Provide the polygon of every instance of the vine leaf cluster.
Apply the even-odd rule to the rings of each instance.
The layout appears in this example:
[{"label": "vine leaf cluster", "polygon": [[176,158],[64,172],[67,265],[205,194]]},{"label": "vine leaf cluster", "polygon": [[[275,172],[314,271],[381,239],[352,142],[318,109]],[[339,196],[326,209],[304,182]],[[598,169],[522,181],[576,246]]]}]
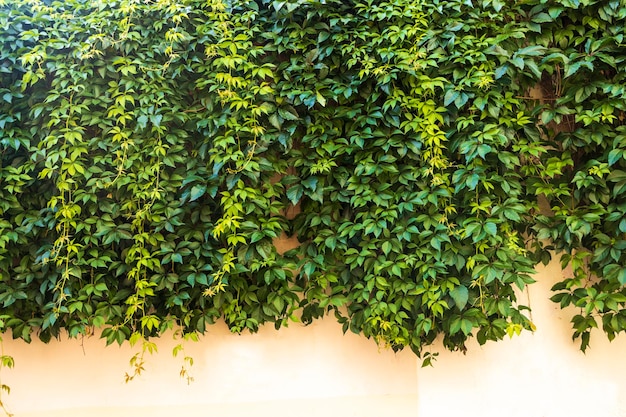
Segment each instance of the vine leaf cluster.
[{"label": "vine leaf cluster", "polygon": [[[20,0],[0,3],[0,194],[0,295],[3,329],[28,342],[35,335],[45,342],[65,331],[73,338],[99,330],[107,343],[143,342],[128,379],[142,372],[143,354],[156,348],[149,338],[175,328],[184,339],[194,339],[218,320],[224,320],[233,332],[256,331],[264,322],[280,327],[294,320],[309,323],[331,312],[347,331],[357,332],[397,351],[408,346],[428,364],[434,356],[429,347],[441,336],[445,348],[464,351],[471,336],[483,343],[534,328],[527,306],[517,296],[531,283],[535,266],[557,252],[573,272],[554,287],[554,302],[579,308],[571,323],[585,350],[592,327],[601,327],[610,339],[625,329],[626,137],[624,131],[624,9],[619,1],[547,0],[320,1],[122,0],[114,2]],[[296,235],[300,245],[284,253],[276,250],[275,239]],[[540,196],[552,209],[541,211],[537,203]],[[537,85],[543,90],[540,99],[530,94]],[[192,379],[184,365],[181,375]]]}]

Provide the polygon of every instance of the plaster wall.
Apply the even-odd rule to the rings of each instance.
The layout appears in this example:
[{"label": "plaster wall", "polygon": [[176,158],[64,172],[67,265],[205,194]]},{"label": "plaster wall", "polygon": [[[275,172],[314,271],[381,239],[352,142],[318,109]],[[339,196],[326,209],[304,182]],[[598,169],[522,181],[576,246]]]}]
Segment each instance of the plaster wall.
[{"label": "plaster wall", "polygon": [[559,263],[554,261],[546,267],[539,267],[535,278],[537,282],[529,287],[528,292],[520,295],[523,301],[530,299],[533,321],[538,329],[533,333],[527,333],[496,343],[487,344],[481,347],[476,344],[470,345],[467,355],[457,352],[442,352],[433,368],[420,369],[418,373],[419,397],[417,415],[421,417],[442,416],[491,417],[626,417],[626,335],[620,335],[612,343],[599,331],[592,334],[590,347],[584,355],[579,349],[579,340],[572,341],[571,317],[576,314],[575,310],[563,310],[549,300],[552,285],[563,278]]},{"label": "plaster wall", "polygon": [[380,351],[374,342],[352,334],[343,335],[341,327],[331,318],[306,327],[295,324],[277,331],[267,325],[257,334],[234,335],[222,324],[214,325],[199,343],[190,342],[185,345],[186,353],[194,358],[194,365],[190,370],[195,381],[189,385],[178,376],[183,360],[172,356],[172,348],[177,344],[169,334],[157,340],[159,352],[147,358],[144,374],[128,384],[124,383],[124,373],[129,370],[128,361],[137,350],[126,345],[105,347],[104,341],[95,337],[78,340],[52,341],[47,345],[35,340],[30,344],[5,339],[5,351],[14,357],[16,364],[14,369],[2,371],[3,382],[11,386],[11,394],[4,398],[10,410],[17,417],[72,417],[77,416],[154,417],[179,415],[192,416],[318,416],[322,415],[363,416],[400,415],[417,409],[416,359],[410,352],[394,353],[386,350]]},{"label": "plaster wall", "polygon": [[36,341],[29,345],[5,338],[5,350],[15,358],[16,369],[2,371],[3,382],[11,386],[11,394],[3,398],[16,417],[89,417],[234,416],[349,416],[490,417],[500,416],[522,417],[626,417],[626,337],[620,336],[610,344],[599,332],[592,335],[591,346],[586,355],[578,351],[578,343],[571,340],[570,311],[564,312],[548,300],[550,288],[562,275],[557,262],[538,270],[537,281],[523,297],[530,297],[537,331],[483,346],[471,345],[467,354],[442,352],[433,368],[420,368],[420,362],[408,351],[397,354],[386,350],[380,351],[372,341],[352,334],[344,335],[332,317],[306,327],[295,324],[279,331],[266,326],[257,334],[232,335],[222,323],[212,327],[200,342],[186,344],[187,353],[196,361],[191,371],[195,381],[189,386],[177,376],[182,363],[170,353],[176,342],[167,335],[158,340],[159,352],[147,358],[145,374],[128,384],[124,384],[124,373],[129,370],[128,361],[136,351],[127,346],[105,346],[97,337],[75,340],[52,341],[48,346]]}]

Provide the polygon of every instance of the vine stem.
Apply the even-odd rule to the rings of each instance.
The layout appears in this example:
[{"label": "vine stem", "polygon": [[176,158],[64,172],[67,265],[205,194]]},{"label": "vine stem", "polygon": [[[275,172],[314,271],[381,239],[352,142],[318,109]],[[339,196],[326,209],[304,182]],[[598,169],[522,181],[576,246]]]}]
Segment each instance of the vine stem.
[{"label": "vine stem", "polygon": [[[5,355],[3,339],[0,336],[0,351],[1,355],[0,360],[0,369],[6,367],[13,368],[13,358]],[[2,383],[2,374],[0,371],[0,407],[4,413],[8,417],[14,417],[14,414],[10,413],[7,408],[4,402],[3,397],[3,391],[10,392],[10,388]]]},{"label": "vine stem", "polygon": [[526,285],[526,291],[527,305],[529,309],[529,317],[530,321],[534,329],[534,322],[531,304],[531,300],[530,293],[528,285]]}]

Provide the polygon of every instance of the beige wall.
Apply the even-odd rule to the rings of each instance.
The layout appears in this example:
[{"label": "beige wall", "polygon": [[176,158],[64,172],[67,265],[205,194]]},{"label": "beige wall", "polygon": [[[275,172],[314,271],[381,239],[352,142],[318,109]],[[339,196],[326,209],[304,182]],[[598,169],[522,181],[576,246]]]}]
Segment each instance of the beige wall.
[{"label": "beige wall", "polygon": [[569,316],[547,300],[550,286],[562,275],[558,265],[552,264],[537,274],[538,283],[531,287],[530,295],[537,332],[481,347],[472,345],[468,354],[442,352],[434,368],[422,368],[409,351],[396,355],[389,351],[379,351],[373,342],[352,334],[343,335],[332,317],[308,327],[293,325],[278,332],[268,327],[256,335],[231,335],[223,325],[214,326],[200,343],[187,344],[188,353],[197,361],[191,371],[196,381],[188,387],[178,376],[181,363],[170,354],[175,343],[169,336],[159,340],[159,353],[149,358],[144,376],[128,384],[122,380],[133,350],[126,346],[104,348],[104,342],[96,338],[85,339],[83,347],[79,341],[53,341],[48,346],[35,341],[30,345],[5,339],[5,349],[16,359],[16,369],[2,372],[3,381],[11,386],[12,392],[5,400],[16,417],[92,417],[249,416],[340,416],[499,417],[503,416],[538,417],[601,417],[626,416],[626,337],[622,336],[610,344],[599,334],[593,334],[590,351],[584,356],[570,337]]},{"label": "beige wall", "polygon": [[171,350],[176,343],[169,336],[159,340],[159,353],[148,358],[145,374],[126,385],[123,381],[133,350],[126,346],[120,348],[115,345],[104,348],[104,342],[96,338],[85,339],[83,347],[77,340],[52,341],[48,346],[36,341],[29,345],[15,341],[5,341],[5,349],[16,358],[15,370],[3,371],[3,381],[13,388],[6,401],[17,417],[87,416],[146,417],[185,415],[192,416],[315,416],[323,415],[380,416],[392,411],[397,414],[415,410],[417,406],[416,358],[408,351],[397,355],[389,351],[380,351],[373,342],[352,334],[343,335],[338,324],[330,319],[307,327],[293,324],[279,331],[267,326],[257,334],[232,335],[223,324],[214,326],[200,343],[186,344],[187,353],[196,360],[191,372],[195,380],[190,386],[178,377],[181,361],[172,357]]},{"label": "beige wall", "polygon": [[600,332],[592,334],[590,347],[584,355],[579,349],[579,342],[572,342],[570,319],[576,312],[571,310],[564,312],[555,304],[549,301],[551,286],[563,276],[557,261],[544,268],[540,268],[535,278],[538,282],[530,287],[530,301],[533,308],[533,319],[538,331],[480,347],[472,344],[467,355],[447,352],[440,355],[434,368],[422,369],[418,373],[419,391],[418,415],[422,417],[439,416],[487,417],[609,417],[626,416],[626,335],[621,335],[610,344]]}]

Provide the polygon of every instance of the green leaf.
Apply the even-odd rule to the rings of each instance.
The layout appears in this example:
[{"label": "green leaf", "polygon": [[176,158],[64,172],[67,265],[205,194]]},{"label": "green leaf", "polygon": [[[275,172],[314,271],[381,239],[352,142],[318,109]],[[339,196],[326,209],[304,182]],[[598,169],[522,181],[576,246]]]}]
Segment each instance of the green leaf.
[{"label": "green leaf", "polygon": [[318,40],[317,38],[318,43],[322,43],[323,42],[330,37],[330,33],[326,31],[323,31],[318,34]]},{"label": "green leaf", "polygon": [[388,241],[384,241],[381,247],[383,251],[384,254],[387,255],[389,254],[392,248],[391,243]]},{"label": "green leaf", "polygon": [[314,176],[311,176],[301,181],[301,184],[305,187],[313,191],[315,191],[317,187],[318,182],[318,178]]},{"label": "green leaf", "polygon": [[466,286],[458,286],[450,290],[449,293],[453,300],[454,300],[455,304],[459,310],[463,310],[467,304],[469,296],[469,292]]},{"label": "green leaf", "polygon": [[271,125],[277,129],[281,129],[282,127],[282,117],[276,114],[271,114],[268,119]]},{"label": "green leaf", "polygon": [[460,96],[460,92],[453,89],[449,89],[446,93],[444,97],[444,106],[448,106],[454,102]]},{"label": "green leaf", "polygon": [[322,94],[318,91],[316,94],[316,99],[319,104],[323,107],[326,106],[326,100]]},{"label": "green leaf", "polygon": [[547,49],[543,46],[537,45],[532,45],[521,49],[516,52],[516,55],[527,56],[539,56],[543,54],[546,50]]},{"label": "green leaf", "polygon": [[293,185],[288,188],[286,194],[288,198],[293,205],[297,205],[300,200],[302,197],[304,190],[302,186],[303,185],[297,184]]},{"label": "green leaf", "polygon": [[497,81],[498,80],[504,76],[507,73],[508,69],[508,65],[503,65],[496,68],[496,70],[494,72],[494,77]]},{"label": "green leaf", "polygon": [[292,121],[299,120],[299,116],[295,109],[291,106],[289,106],[282,108],[278,108],[278,113],[283,119]]},{"label": "green leaf", "polygon": [[462,320],[460,317],[456,317],[450,324],[450,334],[453,335],[457,333],[461,330],[461,324]]},{"label": "green leaf", "polygon": [[582,61],[574,62],[574,63],[565,64],[565,71],[563,77],[563,78],[567,78],[571,76],[577,72],[583,64],[584,63]]},{"label": "green leaf", "polygon": [[609,152],[608,158],[608,162],[609,166],[612,166],[624,156],[624,151],[620,149],[614,149]]},{"label": "green leaf", "polygon": [[491,222],[486,222],[484,226],[484,230],[489,234],[494,237],[497,235],[497,226],[495,223]]},{"label": "green leaf", "polygon": [[553,17],[549,14],[544,12],[542,12],[533,16],[531,20],[536,23],[548,23],[553,21]]},{"label": "green leaf", "polygon": [[621,182],[626,181],[626,171],[618,170],[612,170],[607,177],[607,180],[614,182]]},{"label": "green leaf", "polygon": [[461,326],[460,326],[462,331],[466,336],[470,334],[472,331],[473,327],[473,323],[471,320],[463,318],[461,321]]},{"label": "green leaf", "polygon": [[194,201],[198,199],[204,195],[206,191],[206,185],[197,184],[193,186],[192,187],[190,193],[190,197],[189,201]]},{"label": "green leaf", "polygon": [[525,59],[524,61],[523,57],[518,56],[515,56],[508,62],[510,62],[516,67],[522,70],[525,68]]}]

